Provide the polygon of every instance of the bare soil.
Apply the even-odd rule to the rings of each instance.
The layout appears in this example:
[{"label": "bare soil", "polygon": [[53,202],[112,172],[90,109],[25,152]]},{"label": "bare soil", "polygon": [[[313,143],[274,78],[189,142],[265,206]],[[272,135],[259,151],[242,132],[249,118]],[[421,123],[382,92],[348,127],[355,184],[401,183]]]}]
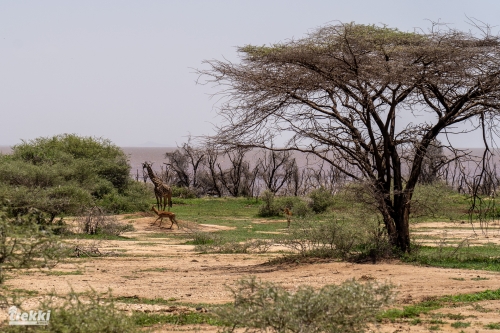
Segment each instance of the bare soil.
[{"label": "bare soil", "polygon": [[[194,246],[183,244],[185,240],[166,237],[172,234],[184,234],[196,224],[185,221],[179,221],[183,228],[168,229],[170,222],[165,223],[160,227],[151,225],[155,218],[147,216],[132,219],[125,215],[120,218],[133,223],[137,231],[126,233],[134,240],[106,241],[76,241],[80,246],[95,246],[103,256],[92,258],[75,258],[48,271],[25,270],[6,282],[9,287],[37,291],[42,295],[52,291],[66,293],[72,289],[78,292],[93,289],[102,293],[112,288],[113,295],[137,298],[157,298],[175,300],[180,303],[198,303],[219,304],[233,301],[228,287],[232,287],[238,279],[252,275],[260,279],[279,283],[289,290],[296,290],[299,285],[310,285],[318,288],[327,284],[338,284],[348,279],[355,279],[363,281],[375,281],[394,284],[398,293],[395,307],[400,307],[438,296],[468,293],[500,288],[499,273],[494,272],[412,266],[396,261],[389,261],[373,264],[357,264],[342,262],[319,262],[304,264],[269,265],[269,259],[280,255],[277,248],[266,254],[201,254],[194,252]],[[443,324],[439,325],[442,332],[495,332],[484,328],[485,324],[500,322],[500,301],[486,301],[474,306],[468,305],[437,310],[432,313],[459,314],[469,317],[460,321],[471,323],[467,328],[454,328],[450,325],[457,321],[442,317]],[[413,234],[437,236],[445,234],[450,240],[469,237],[474,243],[499,242],[498,232],[492,231],[486,236],[479,232],[474,234],[469,224],[437,222],[413,225]],[[433,327],[431,314],[420,317],[423,323],[417,325],[384,322],[378,327],[373,327],[373,331],[390,332],[429,332]],[[119,304],[125,310],[131,309],[153,312],[174,313],[205,310],[187,306],[167,306],[136,304]],[[216,332],[217,328],[209,326],[182,326],[164,325],[153,328],[155,332]],[[215,231],[223,227],[208,225],[196,225],[202,231]],[[424,241],[430,243],[439,241],[433,238]],[[26,302],[36,302],[36,297]]]}]

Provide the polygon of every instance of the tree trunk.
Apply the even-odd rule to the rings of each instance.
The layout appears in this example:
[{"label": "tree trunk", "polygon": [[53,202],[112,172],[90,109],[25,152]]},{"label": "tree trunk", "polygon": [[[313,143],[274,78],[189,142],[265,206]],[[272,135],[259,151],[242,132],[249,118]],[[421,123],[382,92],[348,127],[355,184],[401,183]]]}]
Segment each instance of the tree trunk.
[{"label": "tree trunk", "polygon": [[394,245],[403,253],[409,253],[411,249],[410,245],[409,222],[409,214],[410,210],[409,203],[403,205],[402,209],[400,209],[395,219],[396,233],[397,231],[396,243],[392,245]]},{"label": "tree trunk", "polygon": [[409,223],[410,203],[406,195],[401,194],[395,196],[394,203],[390,200],[388,195],[379,202],[379,211],[381,212],[390,242],[392,246],[398,249],[403,253],[409,253],[411,249],[409,230]]}]

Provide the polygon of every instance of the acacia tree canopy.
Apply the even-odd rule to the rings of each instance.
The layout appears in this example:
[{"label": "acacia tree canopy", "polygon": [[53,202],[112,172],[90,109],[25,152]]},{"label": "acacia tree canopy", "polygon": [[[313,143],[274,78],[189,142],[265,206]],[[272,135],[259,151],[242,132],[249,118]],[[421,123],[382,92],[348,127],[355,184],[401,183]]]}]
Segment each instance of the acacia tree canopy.
[{"label": "acacia tree canopy", "polygon": [[287,134],[292,137],[281,150],[295,150],[315,154],[353,179],[366,182],[374,195],[376,206],[382,214],[391,242],[404,252],[410,251],[409,216],[412,193],[421,172],[422,161],[429,146],[439,133],[452,131],[454,125],[468,121],[475,121],[476,126],[490,126],[493,130],[500,114],[500,40],[485,28],[480,35],[436,25],[428,32],[404,32],[384,26],[379,26],[339,23],[322,27],[303,38],[266,46],[247,45],[238,49],[241,59],[239,63],[215,60],[205,61],[209,69],[199,70],[199,74],[206,77],[206,82],[222,86],[221,93],[225,98],[219,106],[219,112],[226,120],[210,140],[220,144],[275,149],[269,145],[276,136]]}]

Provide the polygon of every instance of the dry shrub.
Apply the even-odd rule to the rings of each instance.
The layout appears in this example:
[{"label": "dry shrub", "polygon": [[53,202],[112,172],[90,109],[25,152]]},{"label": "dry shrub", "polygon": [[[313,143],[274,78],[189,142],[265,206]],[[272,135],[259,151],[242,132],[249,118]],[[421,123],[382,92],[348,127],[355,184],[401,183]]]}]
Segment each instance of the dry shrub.
[{"label": "dry shrub", "polygon": [[195,189],[187,187],[171,186],[172,192],[172,197],[186,199],[191,199],[199,197],[199,196]]},{"label": "dry shrub", "polygon": [[102,248],[103,240],[93,240],[89,242],[88,240],[76,240],[71,243],[74,249],[73,256],[78,257],[96,257],[105,255],[106,253],[101,252],[100,248]]},{"label": "dry shrub", "polygon": [[297,254],[304,257],[337,258],[356,261],[368,259],[375,261],[382,257],[386,257],[392,255],[392,250],[386,235],[379,221],[373,218],[361,219],[352,219],[331,217],[322,221],[317,221],[306,218],[297,218],[291,226],[289,233],[284,236],[278,241],[283,245],[291,249]]},{"label": "dry shrub", "polygon": [[28,268],[39,268],[52,267],[69,256],[71,252],[70,246],[63,242],[53,233],[50,225],[40,225],[39,220],[37,215],[30,215],[19,216],[15,219],[9,218],[0,208],[0,285],[4,282],[7,273],[15,269]]},{"label": "dry shrub", "polygon": [[50,318],[48,326],[8,326],[2,327],[2,332],[48,332],[63,333],[68,332],[91,333],[125,333],[140,332],[139,328],[135,325],[130,317],[125,313],[117,309],[114,303],[112,295],[110,291],[100,294],[93,290],[85,293],[77,293],[73,291],[66,295],[58,295],[52,294],[41,302],[37,309],[44,311],[50,310]]},{"label": "dry shrub", "polygon": [[94,207],[84,209],[83,211],[77,219],[77,223],[81,231],[81,232],[92,235],[101,234],[103,235],[120,236],[122,233],[135,230],[132,224],[126,224],[119,222],[115,216],[107,214],[101,207],[94,206]]},{"label": "dry shrub", "polygon": [[310,333],[319,332],[346,333],[364,332],[369,322],[375,322],[375,317],[382,307],[391,303],[393,297],[392,286],[388,285],[372,283],[362,284],[353,280],[349,280],[340,285],[327,285],[317,291],[309,286],[300,286],[294,294],[284,288],[271,282],[256,281],[255,277],[239,280],[236,289],[232,290],[235,305],[216,308],[215,312],[224,324],[223,332],[233,332],[239,327],[247,327],[246,332],[305,332]]}]

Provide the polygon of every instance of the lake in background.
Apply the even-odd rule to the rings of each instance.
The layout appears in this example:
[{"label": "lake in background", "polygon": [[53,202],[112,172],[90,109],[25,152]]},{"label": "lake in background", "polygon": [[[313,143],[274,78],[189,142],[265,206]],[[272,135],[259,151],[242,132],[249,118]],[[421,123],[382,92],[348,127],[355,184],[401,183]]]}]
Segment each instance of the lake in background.
[{"label": "lake in background", "polygon": [[[131,175],[134,179],[138,171],[140,176],[142,176],[142,163],[146,161],[153,163],[153,169],[159,172],[166,161],[164,153],[171,152],[178,148],[172,147],[121,147],[125,154],[128,156],[131,167]],[[293,152],[293,157],[295,157],[299,168],[310,166],[312,167],[320,162],[318,158],[314,156],[307,157],[306,154],[298,152]],[[263,156],[263,151],[259,149],[255,149],[247,153],[247,160],[249,160],[252,167],[253,167],[258,159]],[[471,148],[470,150],[474,156],[482,156],[483,149],[479,148]],[[5,154],[10,154],[11,150],[10,146],[0,146],[0,153]],[[500,151],[497,150],[495,158],[497,165],[500,163]],[[228,166],[227,157],[225,162],[223,157],[221,163],[224,168]]]},{"label": "lake in background", "polygon": [[[153,167],[156,171],[160,171],[160,167],[166,161],[165,157],[165,153],[173,151],[178,148],[172,147],[121,147],[125,154],[128,156],[131,167],[131,174],[134,178],[139,169],[139,173],[142,177],[142,162],[148,161],[153,163]],[[12,151],[10,146],[0,146],[0,153],[5,154],[10,154]]]},{"label": "lake in background", "polygon": [[[179,148],[173,147],[120,147],[128,157],[131,168],[131,173],[134,179],[138,169],[140,175],[142,175],[142,163],[146,161],[153,163],[153,169],[157,171],[161,170],[160,166],[163,166],[166,161],[165,157],[165,153],[174,151]],[[292,154],[295,158],[299,167],[311,166],[317,164],[320,160],[314,156],[307,158],[305,154],[298,152],[292,152]],[[247,153],[247,158],[250,162],[251,166],[253,166],[259,158],[263,156],[263,151],[259,149],[254,149]],[[10,146],[0,146],[0,153],[5,154],[10,154],[11,150]],[[221,165],[225,167],[229,165],[228,160],[221,157]]]}]

